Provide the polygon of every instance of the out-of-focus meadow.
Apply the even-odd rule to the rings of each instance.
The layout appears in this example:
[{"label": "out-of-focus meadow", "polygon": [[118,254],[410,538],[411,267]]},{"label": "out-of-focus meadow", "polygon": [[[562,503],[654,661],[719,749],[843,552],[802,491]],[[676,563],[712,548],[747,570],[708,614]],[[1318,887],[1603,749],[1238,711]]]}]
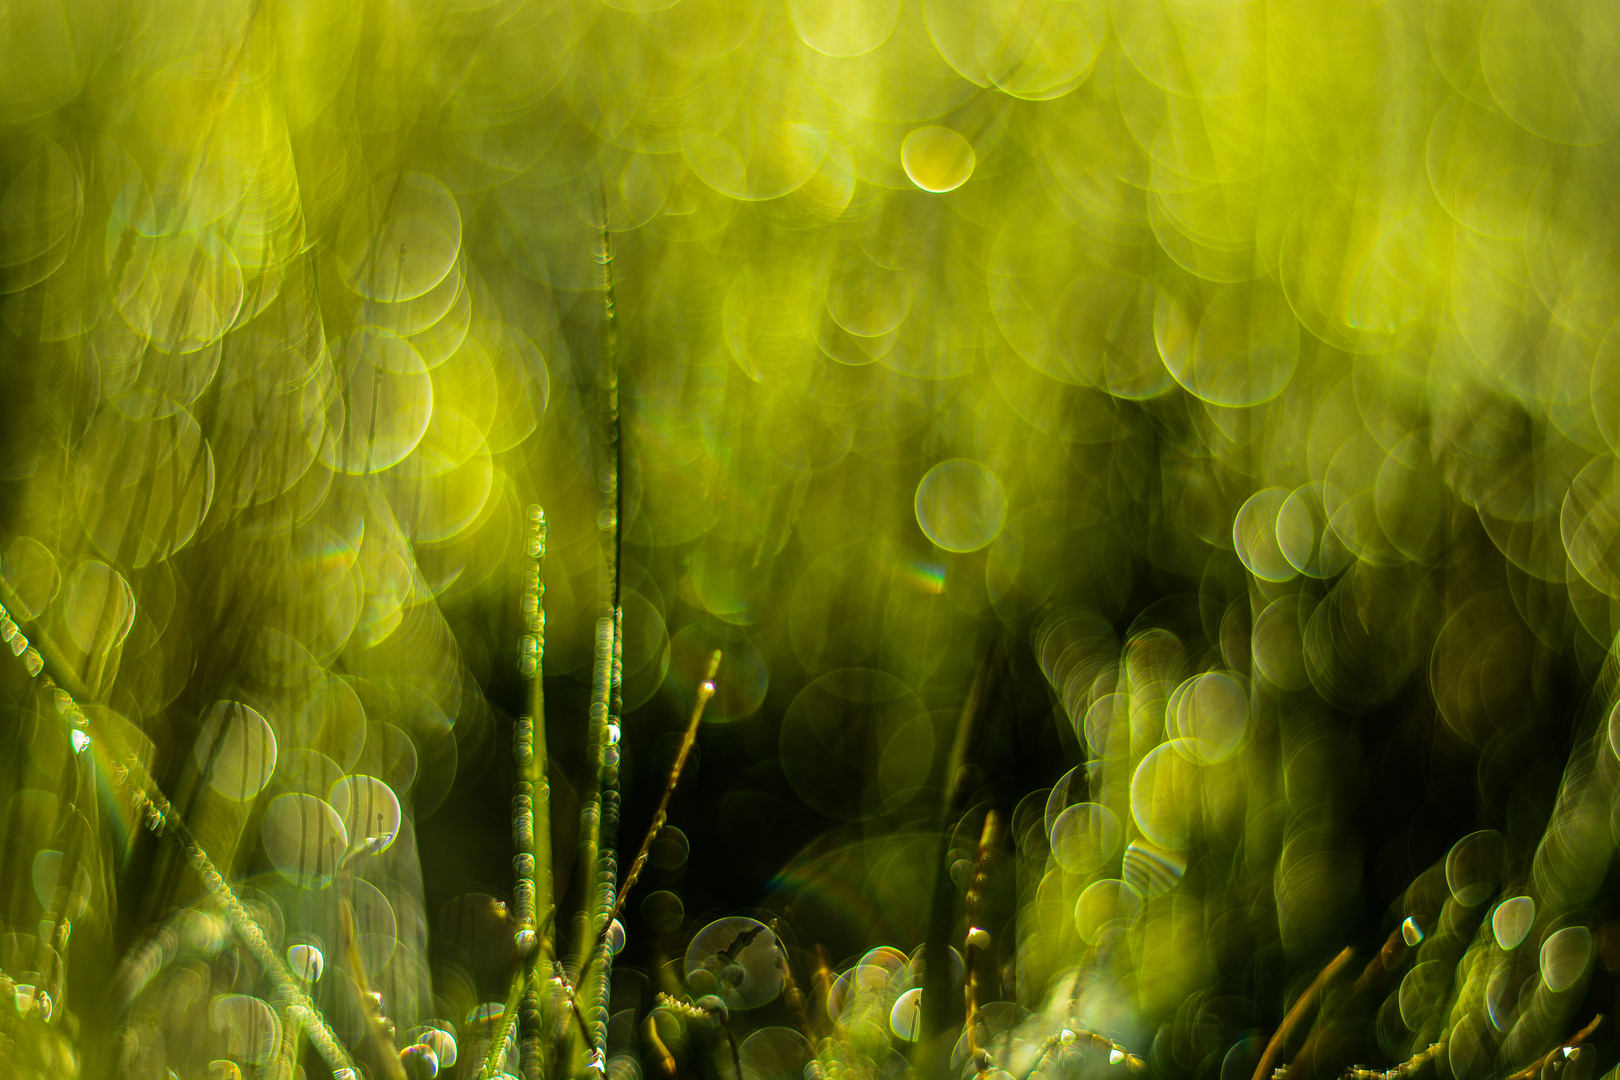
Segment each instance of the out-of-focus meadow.
[{"label": "out-of-focus meadow", "polygon": [[1620,7],[1567,0],[0,0],[0,642],[0,1074],[198,1080],[610,1077],[614,1080],[1139,1080],[1373,1080],[1588,1080],[1613,1064],[1620,911],[1615,876],[1620,600]]}]

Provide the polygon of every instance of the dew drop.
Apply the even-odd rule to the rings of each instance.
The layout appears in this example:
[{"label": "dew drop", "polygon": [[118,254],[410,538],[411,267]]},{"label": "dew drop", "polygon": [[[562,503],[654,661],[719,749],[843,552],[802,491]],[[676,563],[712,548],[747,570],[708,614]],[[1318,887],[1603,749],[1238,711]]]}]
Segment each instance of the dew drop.
[{"label": "dew drop", "polygon": [[430,1080],[439,1072],[440,1062],[436,1053],[431,1047],[423,1043],[418,1043],[407,1047],[400,1051],[400,1059],[402,1070],[409,1080]]},{"label": "dew drop", "polygon": [[1504,950],[1513,950],[1524,940],[1532,926],[1535,915],[1535,904],[1533,899],[1527,896],[1519,896],[1503,901],[1496,909],[1492,917],[1492,930],[1497,943]]},{"label": "dew drop", "polygon": [[295,976],[307,982],[316,982],[321,978],[324,968],[324,957],[319,948],[311,944],[304,943],[291,946],[287,951],[287,962]]},{"label": "dew drop", "polygon": [[1549,936],[1542,946],[1539,959],[1541,975],[1548,988],[1557,994],[1571,989],[1587,970],[1592,954],[1592,935],[1585,926],[1568,926]]},{"label": "dew drop", "polygon": [[26,1014],[35,1008],[36,1004],[40,1006],[42,1016],[48,1018],[49,1012],[49,996],[42,991],[38,991],[33,984],[14,984],[14,993],[18,1012]]},{"label": "dew drop", "polygon": [[504,1014],[505,1008],[501,1002],[486,1002],[474,1008],[467,1016],[467,1023],[472,1024],[490,1023],[498,1021]]},{"label": "dew drop", "polygon": [[975,151],[967,139],[953,129],[928,124],[913,130],[902,140],[901,161],[907,175],[921,190],[937,193],[951,191],[965,183],[973,173],[976,163]]},{"label": "dew drop", "polygon": [[890,1026],[896,1037],[906,1041],[916,1041],[920,1034],[920,1025],[922,988],[914,987],[900,995],[890,1013]]},{"label": "dew drop", "polygon": [[429,1024],[415,1028],[407,1037],[433,1050],[441,1070],[449,1068],[455,1064],[457,1057],[457,1044],[454,1035],[444,1028],[432,1025],[447,1023],[444,1021],[433,1021]]},{"label": "dew drop", "polygon": [[1465,837],[1454,845],[1446,859],[1445,870],[1448,886],[1456,901],[1466,907],[1473,907],[1488,899],[1500,882],[1505,851],[1505,842],[1502,835],[1492,830],[1482,830]]},{"label": "dew drop", "polygon": [[742,916],[732,916],[711,922],[693,937],[685,957],[685,971],[694,993],[719,994],[715,999],[731,1009],[752,1009],[775,999],[784,987],[781,946],[773,933],[762,922]]},{"label": "dew drop", "polygon": [[249,706],[235,701],[222,700],[215,703],[208,713],[192,749],[192,756],[214,790],[227,799],[242,801],[254,799],[265,787],[274,773],[278,756],[277,739],[271,726],[261,713]]}]

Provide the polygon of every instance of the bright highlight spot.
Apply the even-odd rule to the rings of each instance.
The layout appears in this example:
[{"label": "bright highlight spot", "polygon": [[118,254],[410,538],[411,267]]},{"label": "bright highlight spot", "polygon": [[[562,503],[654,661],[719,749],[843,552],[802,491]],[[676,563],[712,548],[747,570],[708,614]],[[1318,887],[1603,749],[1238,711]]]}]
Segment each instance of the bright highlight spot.
[{"label": "bright highlight spot", "polygon": [[953,459],[933,466],[919,483],[914,502],[917,520],[925,535],[940,548],[959,553],[974,551],[987,545],[1000,533],[1007,516],[1007,498],[1001,482],[989,468],[971,459]]},{"label": "bright highlight spot", "polygon": [[932,125],[916,128],[905,137],[901,149],[901,161],[908,177],[922,190],[938,193],[948,192],[960,187],[971,177],[976,165],[976,154],[968,140],[952,129]]}]

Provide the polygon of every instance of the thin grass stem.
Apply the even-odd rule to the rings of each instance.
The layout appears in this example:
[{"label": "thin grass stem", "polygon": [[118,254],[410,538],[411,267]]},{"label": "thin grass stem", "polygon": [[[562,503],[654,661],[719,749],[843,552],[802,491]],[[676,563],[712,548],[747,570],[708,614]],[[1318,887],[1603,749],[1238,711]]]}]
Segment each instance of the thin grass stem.
[{"label": "thin grass stem", "polygon": [[[697,693],[696,700],[675,761],[670,770],[659,804],[608,918],[598,934],[587,963],[591,962],[605,943],[613,923],[620,916],[627,898],[637,881],[649,857],[650,847],[666,822],[668,807],[695,742],[705,709],[715,692],[715,680],[722,657],[721,650],[715,650]],[[586,973],[582,969],[581,982]]]},{"label": "thin grass stem", "polygon": [[517,720],[513,751],[519,778],[515,786],[513,820],[517,895],[521,910],[517,935],[523,993],[518,1023],[525,1075],[537,1075],[541,1072],[537,965],[555,955],[552,936],[554,907],[547,744],[544,705],[544,564],[548,531],[543,507],[530,506],[522,605],[525,628],[519,659],[520,674],[527,681],[528,713]]},{"label": "thin grass stem", "polygon": [[969,1057],[978,1073],[984,1073],[991,1067],[990,1055],[978,1046],[975,1025],[978,1002],[976,963],[978,951],[989,944],[989,934],[978,925],[979,907],[987,877],[988,861],[999,840],[1000,823],[996,810],[987,811],[978,848],[974,872],[967,894],[967,916],[969,927],[964,941],[965,983],[965,1020]]},{"label": "thin grass stem", "polygon": [[1304,1022],[1306,1016],[1325,990],[1327,985],[1350,963],[1355,951],[1348,947],[1338,954],[1316,977],[1285,1016],[1283,1022],[1271,1037],[1253,1074],[1252,1080],[1269,1080],[1286,1042]]}]

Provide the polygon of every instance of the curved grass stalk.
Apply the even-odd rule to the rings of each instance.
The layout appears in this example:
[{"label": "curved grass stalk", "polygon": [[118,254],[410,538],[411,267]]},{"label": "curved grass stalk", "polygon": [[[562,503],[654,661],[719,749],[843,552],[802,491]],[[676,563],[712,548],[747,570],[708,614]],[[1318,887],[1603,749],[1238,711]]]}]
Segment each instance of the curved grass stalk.
[{"label": "curved grass stalk", "polygon": [[[1284,1017],[1283,1022],[1269,1040],[1251,1080],[1269,1080],[1285,1043],[1304,1022],[1306,1016],[1332,980],[1348,965],[1354,954],[1353,949],[1346,947],[1320,972]],[[1284,1066],[1282,1070],[1285,1074],[1288,1068]]]},{"label": "curved grass stalk", "polygon": [[644,1022],[643,1031],[644,1040],[654,1053],[660,1066],[671,1080],[675,1080],[678,1076],[678,1069],[674,1058],[662,1041],[657,1032],[655,1022],[650,1014]]},{"label": "curved grass stalk", "polygon": [[[359,948],[359,936],[355,922],[352,902],[348,896],[340,896],[339,907],[344,934],[344,950],[351,975],[358,989],[364,1020],[364,1034],[359,1041],[360,1046],[370,1045],[375,1048],[371,1055],[372,1062],[385,1080],[406,1080],[403,1068],[383,1023],[377,1002],[381,999],[373,996]],[[352,878],[346,870],[342,875],[346,879],[341,887],[352,892]]]},{"label": "curved grass stalk", "polygon": [[[1404,966],[1414,951],[1414,946],[1407,943],[1403,936],[1403,930],[1398,927],[1389,936],[1379,952],[1368,961],[1362,973],[1341,1000],[1335,1003],[1335,1011],[1342,1015],[1368,1001],[1388,983]],[[1287,1067],[1287,1071],[1302,1070],[1308,1074],[1314,1070],[1314,1063],[1320,1037],[1325,1028],[1320,1022],[1306,1038],[1301,1048]]]}]

